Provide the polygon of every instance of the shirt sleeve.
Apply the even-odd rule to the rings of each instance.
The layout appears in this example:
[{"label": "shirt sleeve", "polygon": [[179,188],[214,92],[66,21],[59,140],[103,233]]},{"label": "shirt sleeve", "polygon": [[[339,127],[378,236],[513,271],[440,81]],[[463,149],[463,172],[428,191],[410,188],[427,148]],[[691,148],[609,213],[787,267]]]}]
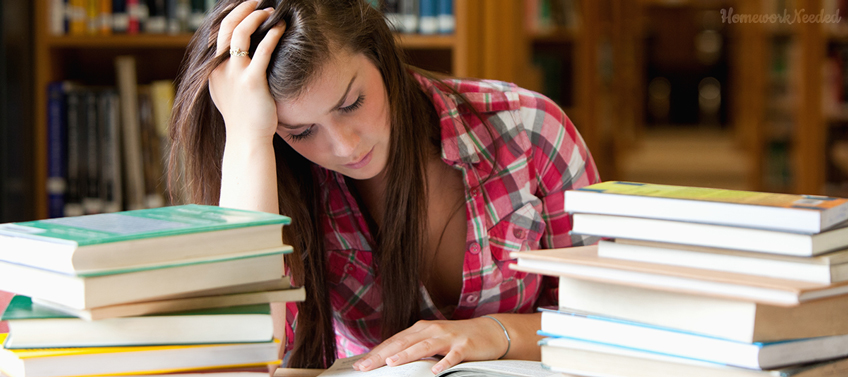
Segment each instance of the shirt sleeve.
[{"label": "shirt sleeve", "polygon": [[297,302],[286,302],[286,319],[285,323],[286,341],[285,349],[287,356],[293,350],[294,346],[294,331],[296,327],[298,309],[297,308]]},{"label": "shirt sleeve", "polygon": [[[569,235],[572,228],[572,218],[565,210],[565,192],[599,182],[600,178],[591,154],[577,129],[561,108],[548,98],[536,93],[527,91],[528,95],[522,95],[522,118],[528,131],[533,149],[531,159],[536,172],[537,195],[542,201],[541,216],[545,223],[545,231],[540,242],[542,248],[547,249],[580,246],[595,242],[595,238]],[[543,280],[543,289],[539,305],[554,305],[558,303],[558,278],[546,276]]]}]

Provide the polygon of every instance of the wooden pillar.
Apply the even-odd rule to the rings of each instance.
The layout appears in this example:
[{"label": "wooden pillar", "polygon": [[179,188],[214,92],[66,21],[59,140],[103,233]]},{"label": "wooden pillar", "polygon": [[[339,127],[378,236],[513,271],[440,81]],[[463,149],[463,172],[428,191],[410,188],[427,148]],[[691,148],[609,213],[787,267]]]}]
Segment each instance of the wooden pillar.
[{"label": "wooden pillar", "polygon": [[[826,157],[825,140],[827,125],[822,106],[822,68],[826,51],[826,41],[822,24],[813,22],[798,23],[801,49],[798,86],[800,102],[793,131],[793,144],[794,152],[792,156],[794,184],[794,191],[799,194],[822,194],[824,190]],[[807,10],[806,14],[812,16],[818,13],[823,7],[822,0],[798,0],[799,7]]]}]

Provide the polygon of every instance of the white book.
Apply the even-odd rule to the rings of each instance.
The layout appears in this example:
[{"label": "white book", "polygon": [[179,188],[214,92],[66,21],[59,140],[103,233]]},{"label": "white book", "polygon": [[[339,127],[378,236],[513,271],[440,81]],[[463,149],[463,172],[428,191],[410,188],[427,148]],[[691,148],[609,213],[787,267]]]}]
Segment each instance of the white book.
[{"label": "white book", "polygon": [[728,249],[707,248],[684,245],[623,239],[618,239],[614,242],[602,241],[598,242],[598,255],[602,257],[705,269],[812,282],[826,284],[848,280],[848,263],[831,264],[826,256],[833,254],[842,259],[848,257],[848,250],[842,250],[819,257],[796,257],[739,251]]},{"label": "white book", "polygon": [[577,234],[613,238],[621,238],[731,249],[807,257],[818,255],[848,247],[848,226],[830,230],[817,234],[806,234],[718,225],[622,216],[576,213],[573,216],[573,233]]},{"label": "white book", "polygon": [[811,338],[782,342],[760,343],[746,343],[698,335],[675,330],[597,316],[591,316],[560,311],[542,311],[541,330],[542,335],[581,340],[620,347],[752,369],[768,369],[848,356],[848,335]]}]

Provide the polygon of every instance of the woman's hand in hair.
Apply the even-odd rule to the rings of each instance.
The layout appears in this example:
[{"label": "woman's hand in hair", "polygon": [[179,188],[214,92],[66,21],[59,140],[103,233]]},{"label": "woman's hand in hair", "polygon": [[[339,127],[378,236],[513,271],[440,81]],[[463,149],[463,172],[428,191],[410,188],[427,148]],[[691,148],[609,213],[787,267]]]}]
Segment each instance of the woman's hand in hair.
[{"label": "woman's hand in hair", "polygon": [[408,329],[398,333],[380,344],[354,364],[354,370],[367,371],[386,365],[395,366],[432,356],[441,355],[445,356],[431,370],[436,374],[463,361],[496,359],[504,355],[508,346],[503,330],[497,322],[489,318],[480,317],[466,320],[432,321],[419,321]]},{"label": "woman's hand in hair", "polygon": [[[259,44],[253,56],[231,56],[213,71],[209,80],[209,89],[213,102],[222,115],[226,125],[228,141],[232,140],[234,135],[251,140],[270,141],[276,130],[277,118],[275,102],[270,94],[265,73],[272,53],[285,29],[285,25],[280,24],[270,30]],[[250,44],[250,37],[256,30],[273,12],[272,7],[257,11],[258,0],[248,0],[235,7],[222,21],[217,39],[217,55],[230,54],[230,50],[248,51]]]}]

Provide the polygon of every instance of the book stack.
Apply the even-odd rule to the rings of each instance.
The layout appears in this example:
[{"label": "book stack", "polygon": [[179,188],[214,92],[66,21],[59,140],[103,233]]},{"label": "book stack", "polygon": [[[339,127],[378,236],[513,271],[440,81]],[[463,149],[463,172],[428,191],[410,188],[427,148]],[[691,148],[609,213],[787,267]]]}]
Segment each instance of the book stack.
[{"label": "book stack", "polygon": [[17,293],[0,319],[8,322],[9,334],[0,334],[0,371],[10,377],[47,377],[93,375],[156,374],[199,370],[241,368],[262,368],[279,363],[279,341],[274,340],[270,305],[305,299],[303,288],[293,288],[284,273],[283,255],[293,249],[283,243],[282,229],[291,219],[280,215],[199,205],[184,205],[141,210],[5,224],[0,224],[0,290]]},{"label": "book stack", "polygon": [[602,238],[595,246],[513,253],[516,270],[559,276],[559,307],[542,309],[541,335],[550,337],[542,341],[542,362],[554,370],[579,375],[630,376],[669,375],[702,376],[827,376],[848,374],[848,227],[848,200],[838,198],[762,193],[621,182],[605,182],[565,193],[566,211],[573,213],[573,235]]}]

